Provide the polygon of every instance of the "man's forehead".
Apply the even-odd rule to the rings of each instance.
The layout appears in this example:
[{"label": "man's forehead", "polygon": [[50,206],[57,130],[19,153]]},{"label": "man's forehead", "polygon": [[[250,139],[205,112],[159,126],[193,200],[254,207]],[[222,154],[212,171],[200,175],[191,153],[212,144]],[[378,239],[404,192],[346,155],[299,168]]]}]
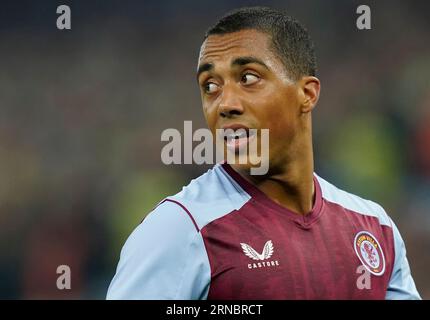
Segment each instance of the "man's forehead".
[{"label": "man's forehead", "polygon": [[241,30],[241,31],[219,35],[210,35],[201,46],[199,58],[199,64],[206,63],[211,63],[217,60],[223,60],[229,57],[238,56],[258,56],[262,57],[270,53],[269,46],[269,37],[267,34],[254,30]]}]

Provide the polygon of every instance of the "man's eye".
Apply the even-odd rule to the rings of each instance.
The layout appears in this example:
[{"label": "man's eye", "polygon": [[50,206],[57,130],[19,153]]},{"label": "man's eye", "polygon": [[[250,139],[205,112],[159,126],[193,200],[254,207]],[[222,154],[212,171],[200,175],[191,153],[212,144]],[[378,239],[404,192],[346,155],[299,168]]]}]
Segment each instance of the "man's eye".
[{"label": "man's eye", "polygon": [[218,85],[216,85],[216,84],[212,82],[209,82],[204,85],[204,90],[205,92],[211,94],[209,93],[213,93],[217,91],[218,89]]},{"label": "man's eye", "polygon": [[250,73],[247,73],[243,75],[241,79],[241,82],[246,85],[251,85],[259,81],[260,78],[259,77],[255,75]]}]

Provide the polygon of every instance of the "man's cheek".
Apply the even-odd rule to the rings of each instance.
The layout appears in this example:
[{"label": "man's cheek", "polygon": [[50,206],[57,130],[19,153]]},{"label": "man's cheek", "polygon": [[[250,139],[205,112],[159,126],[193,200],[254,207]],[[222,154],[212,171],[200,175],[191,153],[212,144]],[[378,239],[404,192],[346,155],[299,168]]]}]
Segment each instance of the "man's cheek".
[{"label": "man's cheek", "polygon": [[269,143],[270,151],[278,152],[282,152],[289,144],[292,138],[293,130],[291,127],[286,124],[281,124],[279,123],[271,128],[270,128],[269,132],[269,136],[270,138]]},{"label": "man's cheek", "polygon": [[209,113],[205,112],[205,117],[208,128],[214,133],[215,132],[217,119],[214,115],[213,113]]}]

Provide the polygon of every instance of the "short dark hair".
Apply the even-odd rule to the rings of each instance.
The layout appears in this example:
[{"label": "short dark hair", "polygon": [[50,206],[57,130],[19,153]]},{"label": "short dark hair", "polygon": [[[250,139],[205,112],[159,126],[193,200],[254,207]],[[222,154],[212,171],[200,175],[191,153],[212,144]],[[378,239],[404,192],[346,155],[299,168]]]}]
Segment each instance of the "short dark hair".
[{"label": "short dark hair", "polygon": [[297,80],[306,75],[315,76],[317,67],[314,46],[306,28],[298,21],[282,12],[266,7],[245,7],[231,11],[221,18],[215,25],[208,29],[205,35],[205,40],[211,35],[219,35],[231,33],[247,29],[253,29],[268,34],[271,39],[274,52],[281,60],[290,76],[295,80]]}]

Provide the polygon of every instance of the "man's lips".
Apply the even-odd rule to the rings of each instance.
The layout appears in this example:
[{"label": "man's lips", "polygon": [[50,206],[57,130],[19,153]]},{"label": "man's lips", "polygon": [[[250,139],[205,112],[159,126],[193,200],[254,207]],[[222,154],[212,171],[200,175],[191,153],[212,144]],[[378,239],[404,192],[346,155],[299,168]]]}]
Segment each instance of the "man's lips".
[{"label": "man's lips", "polygon": [[230,129],[235,131],[239,129],[244,129],[248,131],[249,129],[250,128],[242,124],[232,124],[230,125],[226,125],[221,128],[221,129],[225,130]]}]

